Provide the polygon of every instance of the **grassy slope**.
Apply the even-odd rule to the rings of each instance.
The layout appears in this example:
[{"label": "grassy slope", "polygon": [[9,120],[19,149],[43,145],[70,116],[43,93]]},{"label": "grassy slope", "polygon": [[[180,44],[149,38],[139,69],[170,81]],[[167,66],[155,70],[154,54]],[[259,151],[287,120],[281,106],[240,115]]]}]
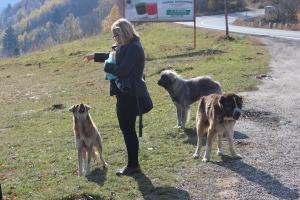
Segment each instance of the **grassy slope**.
[{"label": "grassy slope", "polygon": [[[147,84],[154,103],[154,109],[144,117],[143,136],[140,140],[140,163],[144,173],[130,177],[115,177],[115,171],[126,164],[126,153],[122,135],[120,133],[115,113],[115,98],[109,96],[109,85],[105,78],[102,64],[92,62],[87,64],[82,63],[81,59],[84,54],[99,51],[109,51],[112,41],[110,33],[96,36],[15,58],[0,61],[0,79],[1,83],[0,98],[0,104],[2,108],[0,120],[0,184],[2,185],[3,195],[7,198],[17,197],[19,199],[75,199],[81,196],[91,196],[97,199],[111,199],[161,198],[173,196],[173,200],[184,196],[193,195],[193,190],[185,191],[176,188],[185,181],[197,181],[191,173],[186,176],[191,178],[184,181],[180,174],[187,166],[197,169],[206,164],[191,158],[196,146],[195,117],[197,104],[192,105],[190,120],[185,130],[178,130],[173,128],[176,124],[175,110],[166,91],[156,84],[160,73],[164,69],[173,69],[180,73],[185,79],[201,75],[208,75],[220,82],[225,92],[235,92],[255,89],[260,82],[249,77],[254,74],[266,73],[268,69],[268,58],[267,49],[255,39],[246,37],[241,38],[235,37],[230,40],[223,40],[225,34],[197,29],[197,47],[194,49],[193,28],[185,27],[171,23],[151,23],[137,26],[147,58],[145,71]],[[102,136],[104,148],[104,155],[109,165],[109,169],[102,169],[99,161],[93,160],[91,175],[77,178],[77,159],[72,128],[72,114],[66,109],[81,102],[89,104],[92,108],[90,113]],[[57,110],[51,109],[52,105],[57,103],[62,103],[65,109]],[[219,172],[211,172],[207,171],[207,175],[217,176]],[[200,196],[210,197],[218,194],[208,194],[204,192]],[[220,161],[220,158],[213,154],[211,159]],[[42,69],[37,68],[40,62]],[[225,153],[229,151],[225,145]],[[202,184],[197,183],[200,190]]]}]

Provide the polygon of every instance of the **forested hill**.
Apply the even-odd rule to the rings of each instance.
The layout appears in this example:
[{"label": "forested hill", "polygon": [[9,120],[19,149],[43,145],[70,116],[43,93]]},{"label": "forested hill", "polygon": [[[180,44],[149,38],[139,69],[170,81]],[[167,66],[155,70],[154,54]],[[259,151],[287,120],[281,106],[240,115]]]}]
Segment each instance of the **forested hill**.
[{"label": "forested hill", "polygon": [[[122,0],[22,0],[12,5],[10,4],[0,12],[0,58],[11,57],[29,52],[48,48],[57,44],[73,41],[81,38],[99,34],[104,30],[108,29],[114,20],[118,19],[122,13]],[[223,1],[215,0],[195,0],[196,10],[196,14],[214,11],[218,12],[221,10],[225,11]],[[245,8],[245,0],[230,0],[228,3],[228,9],[233,10],[240,10]]]},{"label": "forested hill", "polygon": [[[101,32],[103,20],[109,15],[114,5],[121,8],[122,0],[89,0],[85,1],[81,0],[21,0],[13,6],[9,4],[6,8],[1,11],[0,16],[0,27],[1,57],[10,56],[49,47],[59,43],[67,42],[89,36],[98,34]],[[8,30],[9,35],[6,34]],[[7,51],[4,50],[8,47]]]}]

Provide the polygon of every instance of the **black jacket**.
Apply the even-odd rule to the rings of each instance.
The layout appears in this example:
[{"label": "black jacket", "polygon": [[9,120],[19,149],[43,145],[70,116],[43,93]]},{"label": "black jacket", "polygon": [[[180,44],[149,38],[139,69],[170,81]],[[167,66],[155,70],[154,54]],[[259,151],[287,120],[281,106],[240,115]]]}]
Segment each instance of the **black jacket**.
[{"label": "black jacket", "polygon": [[[134,96],[136,95],[135,88],[137,91],[137,96],[149,96],[146,84],[143,78],[143,72],[145,65],[145,58],[144,51],[141,44],[139,40],[133,39],[126,45],[119,45],[116,56],[116,63],[114,66],[113,64],[107,67],[105,71],[114,75],[118,77],[122,85],[126,85],[126,87],[130,87],[129,95]],[[95,56],[94,61],[97,62],[104,62],[108,57],[110,53],[106,52],[104,53],[94,53]]]}]

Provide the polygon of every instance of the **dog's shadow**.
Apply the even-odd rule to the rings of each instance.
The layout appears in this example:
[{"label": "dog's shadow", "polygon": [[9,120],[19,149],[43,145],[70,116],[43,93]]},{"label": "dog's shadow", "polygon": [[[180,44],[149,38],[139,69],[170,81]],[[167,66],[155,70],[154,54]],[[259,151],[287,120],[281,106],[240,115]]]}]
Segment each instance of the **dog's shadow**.
[{"label": "dog's shadow", "polygon": [[95,169],[91,171],[89,175],[86,175],[86,177],[88,180],[89,181],[94,182],[101,186],[103,186],[105,181],[106,181],[107,178],[106,177],[108,170],[108,168],[98,167],[96,168]]},{"label": "dog's shadow", "polygon": [[[96,183],[101,186],[103,186],[107,178],[106,177],[108,170],[108,168],[107,168],[98,167],[91,171],[89,175],[85,175],[85,176],[88,180]],[[95,195],[87,193],[82,193],[84,194],[73,195],[75,194],[70,194],[66,195],[66,197],[55,199],[56,200],[63,200],[88,199],[103,199],[103,197],[98,195]]]},{"label": "dog's shadow", "polygon": [[[188,137],[184,142],[185,143],[195,145],[197,145],[197,133],[195,128],[186,128],[185,127],[184,132]],[[203,141],[204,139],[206,143],[206,133],[204,137],[203,135]]]},{"label": "dog's shadow", "polygon": [[[197,144],[197,134],[196,129],[190,128],[185,128],[184,131],[187,134],[188,138],[183,142],[186,143],[191,144],[196,146]],[[236,131],[234,131],[233,139],[245,139],[249,138],[246,134]],[[207,133],[205,132],[202,139],[202,146],[204,146],[206,145]],[[225,132],[223,135],[223,138],[226,138]]]},{"label": "dog's shadow", "polygon": [[[236,139],[245,139],[249,138],[247,135],[238,131],[234,131],[233,138]],[[225,133],[223,137],[227,137],[225,135]]]},{"label": "dog's shadow", "polygon": [[138,188],[142,195],[145,200],[160,199],[164,199],[183,200],[189,200],[191,199],[187,191],[175,188],[176,187],[155,187],[152,183],[150,179],[142,172],[141,173],[135,174],[134,173],[133,177],[138,183]]},{"label": "dog's shadow", "polygon": [[277,198],[282,199],[298,199],[299,197],[299,193],[295,190],[289,188],[285,186],[276,179],[269,174],[263,171],[245,163],[240,160],[236,160],[229,156],[225,155],[221,157],[222,161],[220,162],[210,162],[212,163],[228,169],[242,176],[249,181],[250,181],[258,185],[260,185],[267,190],[269,194]]}]

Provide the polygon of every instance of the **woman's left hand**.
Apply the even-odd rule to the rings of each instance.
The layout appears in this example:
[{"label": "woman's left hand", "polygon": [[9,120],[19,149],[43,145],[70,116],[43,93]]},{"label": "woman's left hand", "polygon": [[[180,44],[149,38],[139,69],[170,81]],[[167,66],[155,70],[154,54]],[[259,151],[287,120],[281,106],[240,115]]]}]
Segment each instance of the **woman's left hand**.
[{"label": "woman's left hand", "polygon": [[113,69],[114,64],[108,63],[109,62],[105,63],[104,67],[104,71],[108,73],[111,73],[112,71],[112,67]]}]

